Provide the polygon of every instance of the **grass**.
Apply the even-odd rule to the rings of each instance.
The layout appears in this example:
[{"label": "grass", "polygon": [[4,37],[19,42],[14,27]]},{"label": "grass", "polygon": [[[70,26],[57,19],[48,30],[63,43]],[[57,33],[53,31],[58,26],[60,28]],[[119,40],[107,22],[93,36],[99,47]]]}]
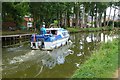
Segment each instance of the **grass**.
[{"label": "grass", "polygon": [[82,31],[95,31],[106,30],[105,28],[101,27],[99,28],[67,28],[68,31],[72,33],[74,33]]},{"label": "grass", "polygon": [[67,28],[68,31],[72,33],[72,32],[75,33],[80,31],[80,29],[78,28]]},{"label": "grass", "polygon": [[89,31],[87,32],[92,31],[106,31],[104,30],[108,31],[113,30],[118,30],[118,28],[106,27],[101,27],[97,28],[67,28],[68,31],[72,33],[80,32],[81,31]]},{"label": "grass", "polygon": [[118,40],[114,40],[114,41],[106,43],[102,43],[100,49],[96,52],[94,52],[91,56],[85,63],[81,65],[77,71],[76,71],[72,77],[73,78],[112,78],[115,71],[117,70],[118,66]]},{"label": "grass", "polygon": [[104,28],[102,27],[98,27],[100,28],[81,28],[81,30],[88,31],[97,31],[104,30]]}]

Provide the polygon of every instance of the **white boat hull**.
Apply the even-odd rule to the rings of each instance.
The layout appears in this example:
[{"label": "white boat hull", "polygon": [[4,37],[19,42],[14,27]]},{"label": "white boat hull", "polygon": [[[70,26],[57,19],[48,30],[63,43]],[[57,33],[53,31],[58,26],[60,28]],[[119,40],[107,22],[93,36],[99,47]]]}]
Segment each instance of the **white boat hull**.
[{"label": "white boat hull", "polygon": [[33,49],[37,49],[48,50],[52,50],[56,48],[58,48],[68,43],[69,37],[65,37],[67,38],[63,38],[52,42],[44,42],[44,47],[42,48],[40,47],[42,43],[40,42],[31,42],[31,48]]}]

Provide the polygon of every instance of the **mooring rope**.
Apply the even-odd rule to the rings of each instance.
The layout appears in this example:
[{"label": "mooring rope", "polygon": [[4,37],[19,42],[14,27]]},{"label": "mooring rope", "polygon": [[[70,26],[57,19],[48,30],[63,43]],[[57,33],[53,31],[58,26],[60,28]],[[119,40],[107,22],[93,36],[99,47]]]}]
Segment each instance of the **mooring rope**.
[{"label": "mooring rope", "polygon": [[43,66],[41,66],[40,70],[37,75],[34,76],[36,77],[42,72]]}]

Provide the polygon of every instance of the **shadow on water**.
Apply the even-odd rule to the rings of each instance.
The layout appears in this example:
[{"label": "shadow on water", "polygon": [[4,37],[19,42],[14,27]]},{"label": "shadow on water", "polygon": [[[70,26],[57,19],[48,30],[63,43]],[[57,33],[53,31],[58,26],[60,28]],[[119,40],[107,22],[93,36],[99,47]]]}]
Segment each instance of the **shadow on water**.
[{"label": "shadow on water", "polygon": [[3,78],[40,78],[69,78],[80,65],[87,59],[88,59],[93,52],[93,51],[97,51],[98,48],[99,50],[100,42],[102,41],[106,42],[108,41],[112,41],[114,37],[115,38],[118,38],[118,34],[117,33],[109,32],[100,33],[96,32],[98,33],[83,33],[71,34],[71,39],[72,43],[69,43],[69,44],[59,48],[52,51],[30,50],[30,44],[28,43],[20,45],[16,47],[8,48],[3,48],[3,62],[2,66],[3,70],[3,75],[2,73]]}]

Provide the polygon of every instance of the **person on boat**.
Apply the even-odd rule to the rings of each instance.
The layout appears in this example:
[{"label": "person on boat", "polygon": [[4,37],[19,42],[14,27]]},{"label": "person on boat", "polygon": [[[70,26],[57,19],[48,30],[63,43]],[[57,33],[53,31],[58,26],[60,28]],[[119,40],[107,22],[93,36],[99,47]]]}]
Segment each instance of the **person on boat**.
[{"label": "person on boat", "polygon": [[43,22],[43,24],[40,30],[40,34],[46,34],[45,22]]}]

